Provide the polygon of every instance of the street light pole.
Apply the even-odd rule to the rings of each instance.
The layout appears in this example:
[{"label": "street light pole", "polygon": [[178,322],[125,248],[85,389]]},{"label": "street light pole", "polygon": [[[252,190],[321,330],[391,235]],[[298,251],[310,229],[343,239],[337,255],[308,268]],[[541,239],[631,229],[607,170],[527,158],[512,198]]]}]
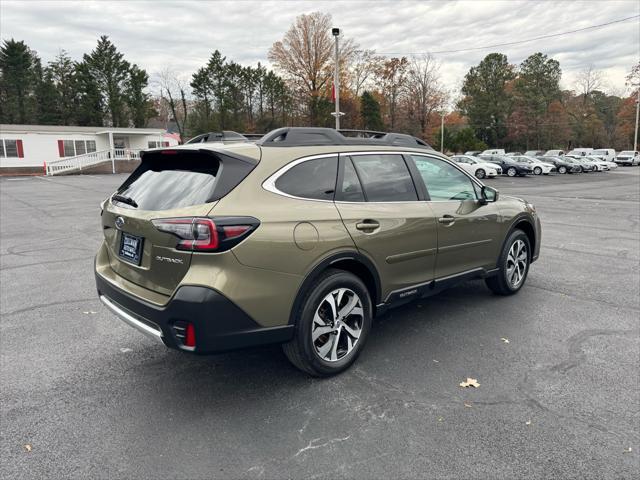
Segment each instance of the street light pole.
[{"label": "street light pole", "polygon": [[339,34],[340,32],[338,28],[333,28],[332,33],[335,39],[335,58],[334,81],[335,109],[335,126],[336,130],[340,130],[340,122],[339,93]]},{"label": "street light pole", "polygon": [[441,153],[444,153],[444,120],[445,114],[444,110],[441,114]]},{"label": "street light pole", "polygon": [[638,126],[639,122],[640,104],[640,82],[638,85],[638,90],[636,104],[636,113],[635,124],[634,145],[634,152],[638,150]]}]

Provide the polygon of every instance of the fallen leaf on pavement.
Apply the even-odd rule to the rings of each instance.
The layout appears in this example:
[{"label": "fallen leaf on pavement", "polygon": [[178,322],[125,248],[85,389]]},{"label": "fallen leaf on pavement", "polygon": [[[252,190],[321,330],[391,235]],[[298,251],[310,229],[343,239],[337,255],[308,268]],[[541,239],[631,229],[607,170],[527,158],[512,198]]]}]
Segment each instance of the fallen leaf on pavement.
[{"label": "fallen leaf on pavement", "polygon": [[504,337],[501,337],[502,342],[508,344],[510,343],[509,339]]},{"label": "fallen leaf on pavement", "polygon": [[435,363],[439,363],[439,361],[435,359],[433,359],[434,364]]},{"label": "fallen leaf on pavement", "polygon": [[529,420],[524,423],[529,426],[530,424],[531,426],[531,420]]},{"label": "fallen leaf on pavement", "polygon": [[120,351],[123,353],[127,353],[132,351],[132,349],[128,348],[120,348]]},{"label": "fallen leaf on pavement", "polygon": [[628,453],[632,452],[632,448],[630,447],[626,449],[625,448],[624,453]]},{"label": "fallen leaf on pavement", "polygon": [[438,422],[442,422],[443,421],[443,417],[438,417]]},{"label": "fallen leaf on pavement", "polygon": [[466,381],[464,381],[460,383],[460,387],[466,388],[471,387],[478,388],[480,385],[477,380],[469,377],[467,377]]},{"label": "fallen leaf on pavement", "polygon": [[464,406],[467,408],[472,408],[472,405],[467,403],[464,403]]},{"label": "fallen leaf on pavement", "polygon": [[23,446],[26,452],[31,452],[32,450],[32,446],[30,444],[27,444],[23,445]]},{"label": "fallen leaf on pavement", "polygon": [[83,311],[83,314],[95,314],[98,312],[92,311]]}]

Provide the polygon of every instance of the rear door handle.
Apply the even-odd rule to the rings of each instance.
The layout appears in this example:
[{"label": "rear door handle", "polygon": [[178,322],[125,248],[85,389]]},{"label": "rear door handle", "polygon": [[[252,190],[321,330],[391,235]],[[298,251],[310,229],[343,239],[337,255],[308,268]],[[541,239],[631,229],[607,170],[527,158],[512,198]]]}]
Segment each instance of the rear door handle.
[{"label": "rear door handle", "polygon": [[380,226],[379,222],[378,222],[374,220],[367,219],[360,222],[356,223],[356,229],[367,232],[369,232],[379,228]]},{"label": "rear door handle", "polygon": [[450,225],[454,223],[456,219],[455,218],[454,216],[450,215],[445,215],[439,218],[438,217],[438,222],[446,225]]}]

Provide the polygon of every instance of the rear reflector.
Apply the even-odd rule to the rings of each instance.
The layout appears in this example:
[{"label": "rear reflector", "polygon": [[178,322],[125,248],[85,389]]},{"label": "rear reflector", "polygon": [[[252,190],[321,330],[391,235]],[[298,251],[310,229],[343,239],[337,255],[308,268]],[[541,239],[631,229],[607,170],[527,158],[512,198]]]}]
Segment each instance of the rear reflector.
[{"label": "rear reflector", "polygon": [[174,155],[178,154],[178,151],[176,150],[162,150],[160,153],[164,155]]},{"label": "rear reflector", "polygon": [[195,348],[196,345],[195,340],[195,331],[194,327],[192,323],[187,323],[184,344],[187,347],[191,347]]}]

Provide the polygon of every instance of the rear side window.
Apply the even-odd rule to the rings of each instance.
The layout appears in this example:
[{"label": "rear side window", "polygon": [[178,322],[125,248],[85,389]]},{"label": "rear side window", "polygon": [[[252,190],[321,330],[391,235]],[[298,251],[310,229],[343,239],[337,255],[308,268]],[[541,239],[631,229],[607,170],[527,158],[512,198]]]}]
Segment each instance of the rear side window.
[{"label": "rear side window", "polygon": [[219,166],[219,161],[214,157],[197,153],[185,153],[181,152],[177,154],[158,154],[154,156],[149,155],[120,188],[117,193],[134,201],[140,210],[158,211],[178,208],[207,203],[212,197],[216,183]]},{"label": "rear side window", "polygon": [[368,202],[418,201],[417,193],[408,169],[402,156],[389,154],[357,155],[352,158],[366,198]]},{"label": "rear side window", "polygon": [[335,191],[338,163],[338,156],[334,156],[305,161],[294,166],[287,171],[278,178],[275,183],[275,187],[280,191],[286,194],[302,198],[322,200],[333,200]]}]

